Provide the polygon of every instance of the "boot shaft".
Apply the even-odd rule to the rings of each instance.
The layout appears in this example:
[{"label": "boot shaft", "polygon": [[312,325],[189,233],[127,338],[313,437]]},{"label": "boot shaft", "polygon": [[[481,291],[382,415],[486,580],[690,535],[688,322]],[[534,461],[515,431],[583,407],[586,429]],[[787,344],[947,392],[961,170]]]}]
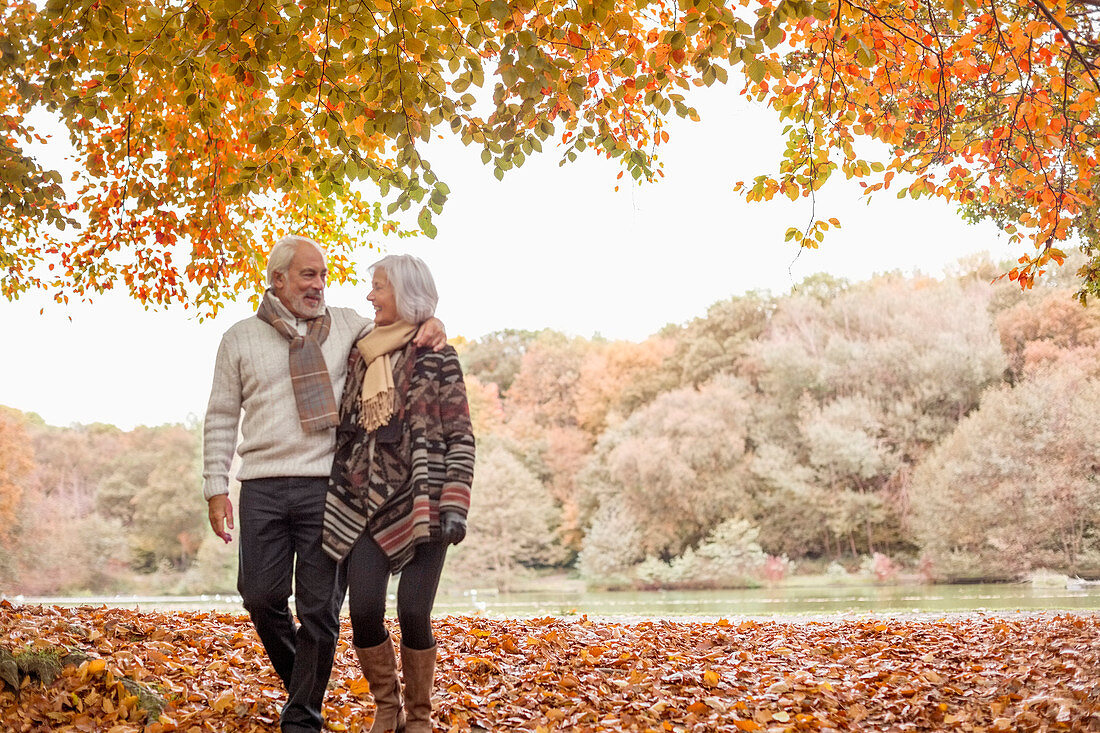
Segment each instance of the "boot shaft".
[{"label": "boot shaft", "polygon": [[423,650],[414,650],[401,645],[402,670],[405,686],[405,704],[407,715],[406,733],[431,733],[432,694],[434,686],[434,676],[437,654],[437,645]]},{"label": "boot shaft", "polygon": [[375,718],[369,733],[399,732],[406,730],[406,723],[397,671],[395,652],[392,640],[388,636],[385,641],[377,646],[364,648],[355,647],[355,651],[375,702]]}]

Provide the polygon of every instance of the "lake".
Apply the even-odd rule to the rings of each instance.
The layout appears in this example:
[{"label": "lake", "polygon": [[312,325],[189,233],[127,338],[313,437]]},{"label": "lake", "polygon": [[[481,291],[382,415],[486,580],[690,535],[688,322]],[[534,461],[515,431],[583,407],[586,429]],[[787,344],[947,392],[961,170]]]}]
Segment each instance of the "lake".
[{"label": "lake", "polygon": [[1033,586],[1029,584],[978,584],[974,585],[919,585],[790,587],[713,591],[670,591],[496,594],[472,591],[462,598],[439,597],[435,609],[436,614],[466,614],[478,612],[488,616],[518,617],[587,615],[593,617],[695,617],[718,618],[784,616],[813,616],[860,613],[950,613],[975,611],[1100,610],[1100,586],[1093,585],[1078,589]]},{"label": "lake", "polygon": [[[433,615],[482,615],[490,617],[585,616],[621,620],[636,618],[683,618],[794,617],[807,618],[866,613],[899,614],[940,614],[981,611],[1100,611],[1100,584],[1075,588],[1008,583],[1002,584],[946,585],[894,585],[786,587],[712,591],[645,591],[583,592],[576,591],[505,593],[484,590],[439,595]],[[68,605],[102,605],[153,610],[195,610],[242,611],[239,599],[233,596],[124,596],[120,597],[95,597],[9,598],[10,602]],[[395,600],[390,596],[391,612]]]}]

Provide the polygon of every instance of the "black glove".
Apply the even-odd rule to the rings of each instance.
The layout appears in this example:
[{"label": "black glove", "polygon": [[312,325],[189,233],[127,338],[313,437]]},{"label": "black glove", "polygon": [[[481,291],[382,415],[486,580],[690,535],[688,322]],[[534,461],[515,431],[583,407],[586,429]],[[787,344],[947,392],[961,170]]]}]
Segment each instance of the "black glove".
[{"label": "black glove", "polygon": [[464,538],[466,534],[466,518],[456,512],[444,512],[441,516],[441,538],[444,544],[459,544]]}]

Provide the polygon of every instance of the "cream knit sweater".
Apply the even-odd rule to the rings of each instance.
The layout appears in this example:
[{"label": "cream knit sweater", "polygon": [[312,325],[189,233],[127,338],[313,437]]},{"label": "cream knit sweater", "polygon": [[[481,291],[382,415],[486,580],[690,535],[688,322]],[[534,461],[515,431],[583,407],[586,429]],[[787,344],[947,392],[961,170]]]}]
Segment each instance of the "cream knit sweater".
[{"label": "cream knit sweater", "polygon": [[[204,498],[228,493],[230,466],[235,448],[241,459],[236,478],[240,480],[289,476],[329,476],[332,465],[336,429],[305,433],[300,425],[290,377],[288,343],[273,327],[253,316],[234,324],[223,336],[216,359],[212,388],[204,422]],[[346,375],[349,352],[356,340],[372,327],[372,322],[349,308],[329,308],[332,320],[330,333],[322,346],[325,362],[331,377],[335,398],[339,401]],[[297,320],[276,301],[284,317],[292,324]],[[298,324],[300,333],[305,333],[306,321]]]}]

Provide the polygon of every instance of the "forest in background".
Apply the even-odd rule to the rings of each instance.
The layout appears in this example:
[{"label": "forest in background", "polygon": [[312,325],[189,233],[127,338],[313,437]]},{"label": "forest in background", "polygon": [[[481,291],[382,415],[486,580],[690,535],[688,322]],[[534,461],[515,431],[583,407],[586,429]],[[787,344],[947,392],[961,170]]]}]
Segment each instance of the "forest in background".
[{"label": "forest in background", "polygon": [[[690,323],[668,326],[642,343],[573,337],[552,331],[502,331],[459,343],[479,447],[468,537],[449,555],[445,584],[513,590],[544,574],[572,574],[594,587],[677,588],[737,587],[778,581],[791,573],[862,574],[885,582],[899,573],[932,581],[1016,579],[1042,569],[1085,576],[1100,575],[1100,311],[1074,303],[1070,263],[1029,292],[997,278],[1005,264],[973,259],[943,278],[886,274],[856,284],[818,274],[781,295],[750,293],[716,303]],[[0,588],[6,593],[231,593],[235,587],[236,549],[211,535],[201,494],[201,426],[171,425],[126,431],[107,425],[48,426],[35,415],[0,407]]]}]

